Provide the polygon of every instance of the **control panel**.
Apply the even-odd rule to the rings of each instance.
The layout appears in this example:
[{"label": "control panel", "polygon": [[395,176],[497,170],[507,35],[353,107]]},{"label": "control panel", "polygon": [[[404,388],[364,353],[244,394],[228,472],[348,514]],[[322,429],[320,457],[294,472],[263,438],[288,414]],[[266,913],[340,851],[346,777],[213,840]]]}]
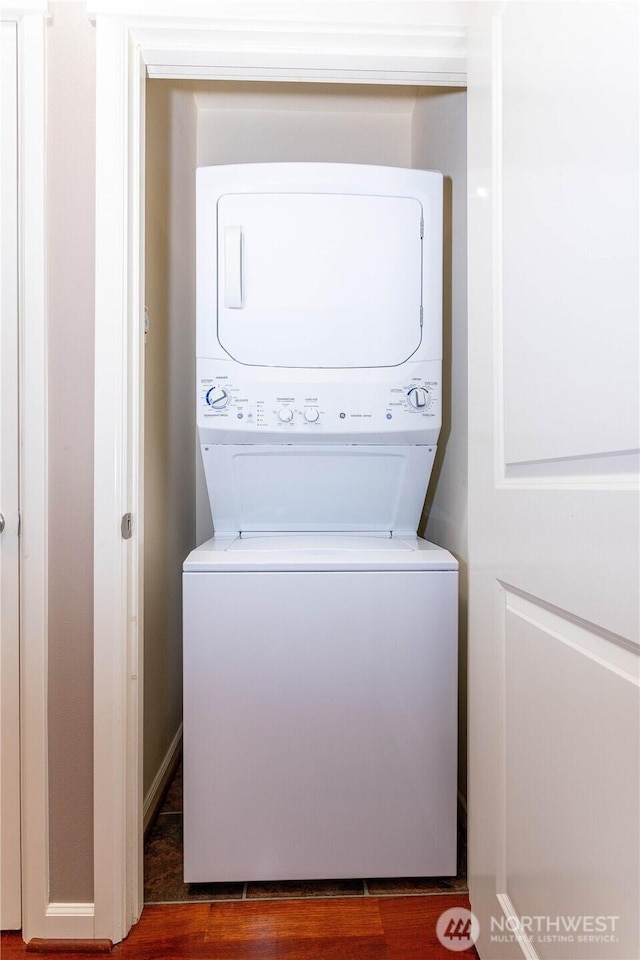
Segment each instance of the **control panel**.
[{"label": "control panel", "polygon": [[313,442],[365,434],[383,434],[390,443],[392,435],[408,434],[413,443],[430,443],[441,425],[440,384],[432,375],[439,373],[439,364],[428,365],[431,369],[408,376],[395,382],[287,383],[283,381],[242,381],[232,372],[198,371],[198,426],[206,430],[208,442],[260,442],[260,438],[282,442]]}]

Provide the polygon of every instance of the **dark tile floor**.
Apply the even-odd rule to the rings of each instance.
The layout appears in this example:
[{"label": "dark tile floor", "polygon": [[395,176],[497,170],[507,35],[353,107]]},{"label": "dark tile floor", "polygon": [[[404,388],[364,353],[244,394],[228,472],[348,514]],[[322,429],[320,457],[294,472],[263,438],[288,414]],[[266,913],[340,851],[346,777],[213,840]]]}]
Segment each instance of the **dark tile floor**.
[{"label": "dark tile floor", "polygon": [[467,892],[465,844],[462,832],[459,837],[459,864],[457,877],[433,878],[406,878],[290,881],[234,883],[203,883],[187,884],[183,883],[182,824],[182,766],[180,765],[171,784],[157,819],[149,831],[145,842],[144,863],[144,903],[243,900],[268,900],[331,897],[342,897],[426,895]]}]

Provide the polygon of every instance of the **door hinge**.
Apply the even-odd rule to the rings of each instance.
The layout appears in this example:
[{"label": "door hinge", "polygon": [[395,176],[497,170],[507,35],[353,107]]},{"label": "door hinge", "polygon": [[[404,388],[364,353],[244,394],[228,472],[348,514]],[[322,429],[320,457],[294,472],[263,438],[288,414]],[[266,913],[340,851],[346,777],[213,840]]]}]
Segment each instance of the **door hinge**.
[{"label": "door hinge", "polygon": [[121,535],[124,540],[130,539],[132,535],[132,515],[129,511],[123,515],[121,522]]},{"label": "door hinge", "polygon": [[424,236],[424,218],[425,217],[421,216],[420,221],[420,238],[422,239]]}]

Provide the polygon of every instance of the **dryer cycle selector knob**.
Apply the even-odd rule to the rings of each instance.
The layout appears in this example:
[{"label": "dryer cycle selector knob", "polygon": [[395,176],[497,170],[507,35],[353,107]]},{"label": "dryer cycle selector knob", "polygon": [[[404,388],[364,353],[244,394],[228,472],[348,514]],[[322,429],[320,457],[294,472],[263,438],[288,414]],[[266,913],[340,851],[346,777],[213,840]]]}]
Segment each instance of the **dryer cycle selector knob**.
[{"label": "dryer cycle selector knob", "polygon": [[223,409],[229,402],[229,395],[223,388],[215,386],[209,389],[206,394],[206,401],[208,405],[214,409]]},{"label": "dryer cycle selector knob", "polygon": [[409,401],[412,407],[416,409],[423,409],[428,406],[430,397],[427,389],[420,387],[414,387],[409,391],[408,396]]},{"label": "dryer cycle selector knob", "polygon": [[287,424],[293,420],[293,410],[290,408],[282,408],[278,414],[279,420]]}]

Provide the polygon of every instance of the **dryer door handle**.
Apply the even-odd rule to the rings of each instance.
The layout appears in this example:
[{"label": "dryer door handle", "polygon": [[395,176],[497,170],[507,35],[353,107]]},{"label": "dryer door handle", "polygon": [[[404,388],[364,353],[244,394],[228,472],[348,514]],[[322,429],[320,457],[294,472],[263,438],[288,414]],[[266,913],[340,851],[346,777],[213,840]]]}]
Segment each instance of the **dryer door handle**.
[{"label": "dryer door handle", "polygon": [[243,309],[243,235],[241,226],[226,226],[224,232],[224,256],[225,260],[224,273],[225,288],[224,293],[224,306],[231,309]]}]

